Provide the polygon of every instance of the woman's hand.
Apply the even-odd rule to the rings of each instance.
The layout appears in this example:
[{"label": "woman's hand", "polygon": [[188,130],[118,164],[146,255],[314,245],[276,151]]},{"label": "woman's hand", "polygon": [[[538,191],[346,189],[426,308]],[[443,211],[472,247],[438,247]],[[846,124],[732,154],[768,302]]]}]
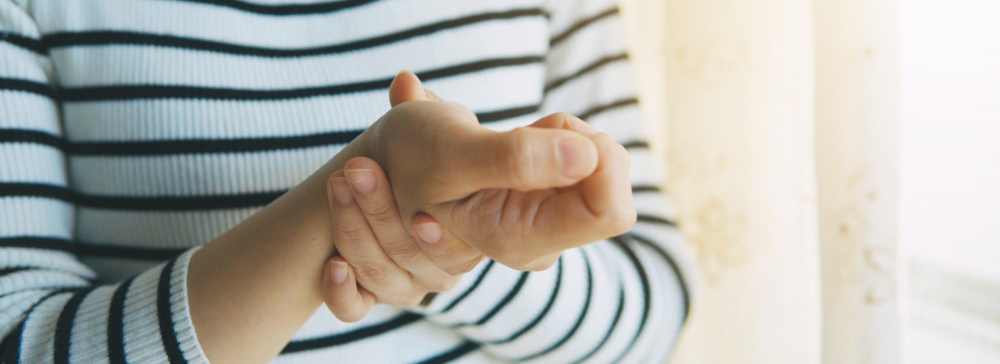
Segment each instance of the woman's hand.
[{"label": "woman's hand", "polygon": [[462,273],[468,266],[454,260],[454,253],[471,247],[502,264],[518,270],[541,270],[551,267],[563,250],[584,245],[626,232],[636,221],[629,180],[629,159],[626,150],[606,134],[600,133],[578,118],[565,113],[552,114],[539,120],[530,126],[506,132],[496,132],[479,125],[476,115],[460,105],[442,101],[424,90],[414,74],[401,71],[390,88],[392,109],[358,139],[365,148],[363,154],[378,162],[392,181],[392,189],[405,223],[412,236],[418,236],[422,251],[443,270],[453,274]]},{"label": "woman's hand", "polygon": [[[360,321],[377,302],[401,308],[416,306],[430,293],[446,291],[454,286],[459,277],[447,273],[431,262],[404,226],[390,185],[379,165],[369,158],[359,157],[346,162],[345,169],[333,173],[328,182],[327,190],[333,237],[339,256],[333,257],[326,265],[323,281],[324,299],[328,307],[342,322]],[[483,255],[462,243],[449,253],[449,262],[465,262],[461,270],[468,271],[481,261]]]}]

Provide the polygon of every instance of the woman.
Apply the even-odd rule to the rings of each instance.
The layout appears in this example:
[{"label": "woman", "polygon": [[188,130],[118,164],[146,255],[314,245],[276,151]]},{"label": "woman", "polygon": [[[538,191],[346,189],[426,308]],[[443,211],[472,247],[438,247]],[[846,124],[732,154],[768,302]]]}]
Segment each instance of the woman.
[{"label": "woman", "polygon": [[[686,314],[693,270],[657,185],[638,112],[615,3],[608,1],[345,1],[292,3],[213,0],[74,1],[2,0],[0,4],[0,140],[4,164],[0,168],[0,330],[4,362],[287,362],[660,362],[668,355]],[[409,68],[451,104],[439,100],[411,73],[392,74]]]}]

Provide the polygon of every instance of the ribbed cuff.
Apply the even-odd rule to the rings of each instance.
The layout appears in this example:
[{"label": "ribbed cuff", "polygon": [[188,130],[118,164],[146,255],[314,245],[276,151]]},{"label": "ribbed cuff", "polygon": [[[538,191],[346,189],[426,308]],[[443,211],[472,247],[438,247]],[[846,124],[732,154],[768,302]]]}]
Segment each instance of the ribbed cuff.
[{"label": "ribbed cuff", "polygon": [[188,270],[191,257],[200,247],[193,247],[175,259],[169,279],[170,301],[170,316],[172,321],[178,349],[187,363],[196,364],[208,364],[209,362],[202,349],[197,337],[196,331],[191,318],[188,296],[187,283]]}]

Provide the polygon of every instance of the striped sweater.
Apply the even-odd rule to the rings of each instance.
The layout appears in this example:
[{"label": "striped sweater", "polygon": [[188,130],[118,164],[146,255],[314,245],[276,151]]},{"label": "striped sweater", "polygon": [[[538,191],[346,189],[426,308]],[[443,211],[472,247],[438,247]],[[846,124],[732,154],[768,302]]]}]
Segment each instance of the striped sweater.
[{"label": "striped sweater", "polygon": [[207,363],[189,314],[185,282],[190,254],[303,180],[388,110],[386,91],[397,70],[412,69],[437,95],[473,109],[484,126],[505,131],[561,110],[576,114],[626,146],[633,161],[631,177],[640,222],[627,234],[566,252],[553,268],[540,272],[518,272],[487,260],[426,308],[407,311],[379,305],[359,323],[341,323],[322,306],[275,359],[278,363],[611,362],[654,363],[665,361],[685,319],[697,272],[673,222],[673,211],[658,190],[659,180],[641,121],[619,15],[613,0],[338,0],[304,0],[295,4],[276,0],[0,0],[0,338],[0,361],[7,363]]}]

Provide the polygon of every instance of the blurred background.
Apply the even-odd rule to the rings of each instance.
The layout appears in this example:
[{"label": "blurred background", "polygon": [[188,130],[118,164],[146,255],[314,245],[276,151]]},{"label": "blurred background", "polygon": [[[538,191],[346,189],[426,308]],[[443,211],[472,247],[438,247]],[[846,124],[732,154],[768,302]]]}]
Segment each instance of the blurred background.
[{"label": "blurred background", "polygon": [[622,10],[630,27],[643,104],[658,139],[654,147],[664,157],[668,191],[675,203],[688,242],[697,253],[705,282],[671,364],[758,363],[1000,363],[1000,1],[986,0],[626,0]]}]

